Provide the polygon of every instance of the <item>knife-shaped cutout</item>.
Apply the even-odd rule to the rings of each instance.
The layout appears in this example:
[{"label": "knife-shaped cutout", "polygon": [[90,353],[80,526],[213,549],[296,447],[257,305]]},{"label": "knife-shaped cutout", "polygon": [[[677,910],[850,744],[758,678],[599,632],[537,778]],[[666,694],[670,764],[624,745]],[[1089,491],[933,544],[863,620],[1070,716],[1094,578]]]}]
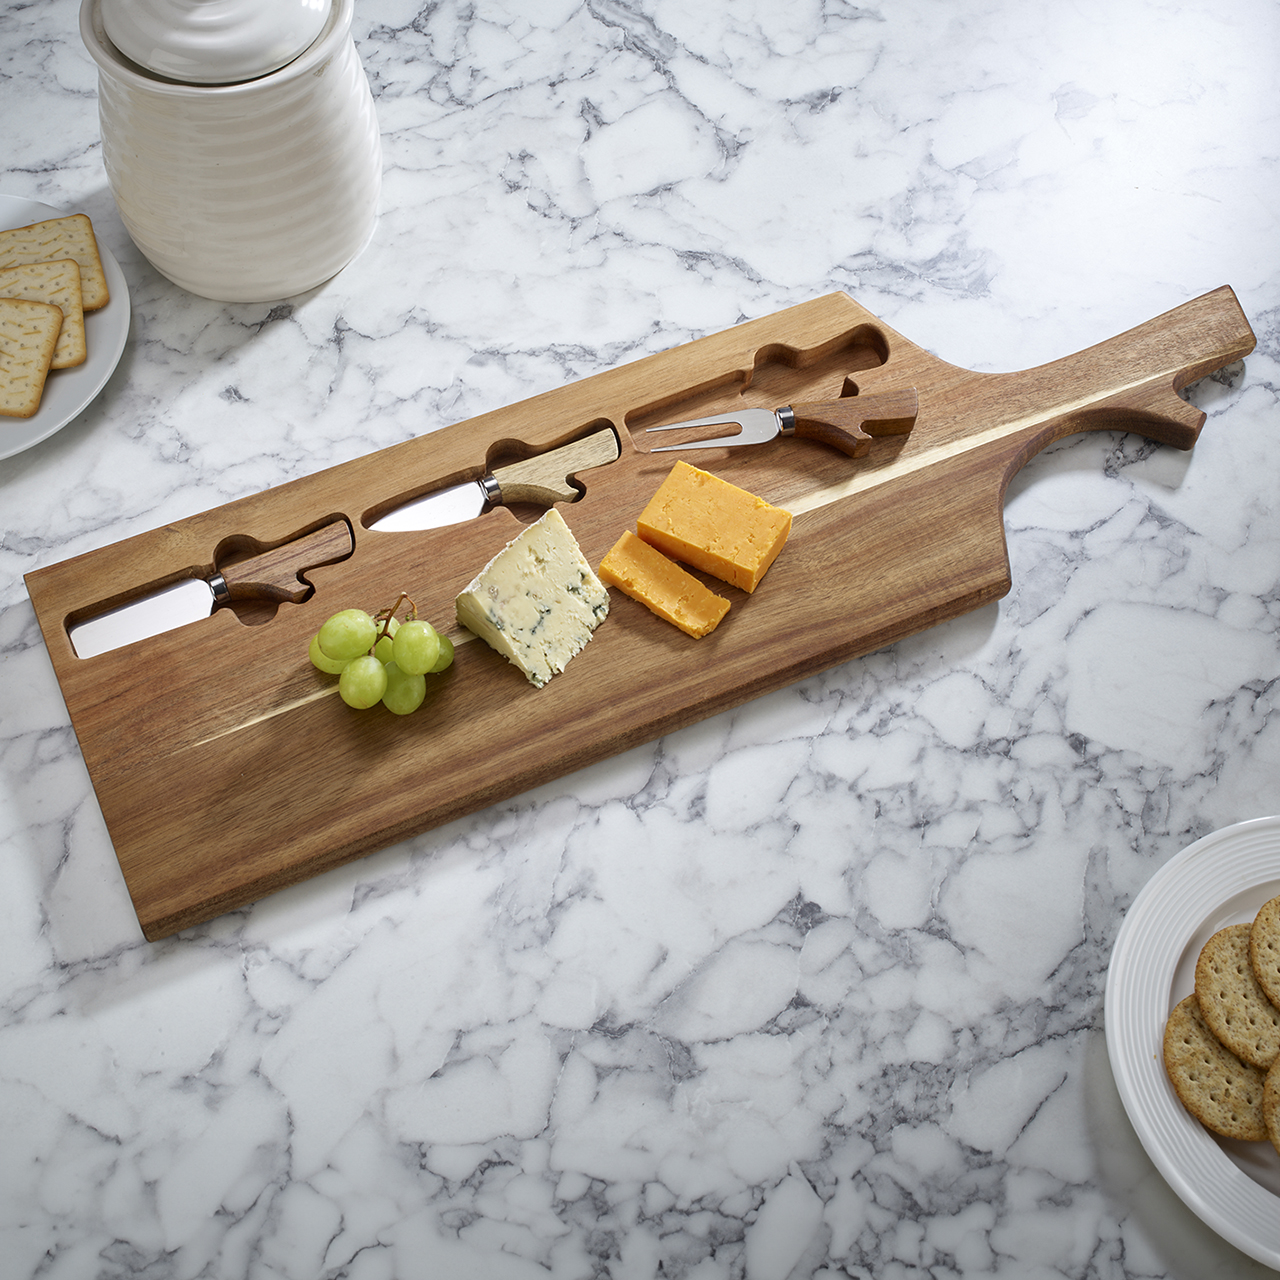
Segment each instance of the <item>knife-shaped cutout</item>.
[{"label": "knife-shaped cutout", "polygon": [[379,532],[417,531],[454,525],[478,516],[489,506],[528,503],[549,507],[558,502],[574,502],[581,494],[569,481],[569,477],[584,470],[614,462],[621,455],[617,433],[610,427],[542,454],[494,469],[482,478],[418,497],[381,515],[366,527]]},{"label": "knife-shaped cutout", "polygon": [[918,399],[915,387],[861,396],[849,396],[833,401],[798,403],[774,410],[752,407],[648,428],[646,433],[686,429],[690,430],[719,425],[737,425],[737,432],[652,448],[651,453],[681,449],[743,446],[763,443],[781,436],[811,439],[835,448],[854,458],[866,455],[874,437],[910,433],[918,413]]},{"label": "knife-shaped cutout", "polygon": [[307,571],[345,559],[355,547],[348,521],[339,518],[315,530],[248,557],[223,565],[207,578],[189,576],[141,597],[70,625],[68,632],[74,652],[83,659],[118,649],[209,616],[217,607],[245,599],[278,603],[302,603],[315,589],[301,578]]}]

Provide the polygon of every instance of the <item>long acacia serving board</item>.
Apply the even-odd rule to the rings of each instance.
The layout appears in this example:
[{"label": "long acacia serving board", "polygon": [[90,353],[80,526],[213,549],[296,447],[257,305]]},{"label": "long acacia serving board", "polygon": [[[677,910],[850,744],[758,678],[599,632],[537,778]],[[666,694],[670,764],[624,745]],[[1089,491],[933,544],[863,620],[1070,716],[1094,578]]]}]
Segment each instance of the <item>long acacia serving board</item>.
[{"label": "long acacia serving board", "polygon": [[[1027,371],[984,375],[948,364],[909,342],[845,294],[832,294],[30,573],[25,580],[144,935],[155,940],[301,880],[988,603],[1010,588],[1002,509],[1007,482],[1034,453],[1067,434],[1096,429],[1132,430],[1183,450],[1194,445],[1205,416],[1175,394],[1181,387],[1249,353],[1255,339],[1232,291],[1225,286],[1088,350]],[[491,649],[456,629],[453,598],[536,511],[497,508],[464,525],[415,533],[375,533],[366,526],[401,502],[608,426],[617,430],[622,456],[576,477],[583,494],[560,509],[593,566],[636,517],[677,457],[720,475],[796,515],[788,545],[752,596],[711,581],[733,604],[717,631],[697,642],[615,591],[610,616],[564,672],[538,691]],[[314,594],[269,615],[227,610],[117,652],[80,660],[68,642],[68,624],[182,577],[201,576],[338,518],[348,521],[355,543],[348,559],[307,572]],[[426,705],[408,717],[348,709],[306,656],[310,637],[334,609],[390,605],[402,589],[459,643],[453,668],[432,682]],[[914,386],[920,411],[911,434],[879,438],[860,460],[813,442],[781,439],[757,447],[651,454],[643,427],[749,405],[767,406]]]}]

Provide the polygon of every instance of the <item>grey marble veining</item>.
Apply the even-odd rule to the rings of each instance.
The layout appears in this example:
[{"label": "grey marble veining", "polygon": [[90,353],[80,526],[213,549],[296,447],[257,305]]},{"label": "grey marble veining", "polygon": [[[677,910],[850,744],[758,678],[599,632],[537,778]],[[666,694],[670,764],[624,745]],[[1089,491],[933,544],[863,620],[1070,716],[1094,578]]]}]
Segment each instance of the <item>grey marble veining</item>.
[{"label": "grey marble veining", "polygon": [[[1274,1274],[1216,1236],[1179,1202],[1140,1147],[1115,1090],[1103,1038],[1106,966],[1125,909],[1159,866],[1201,834],[1280,810],[1280,530],[1276,523],[1280,284],[1280,12],[1269,2],[765,4],[737,0],[466,5],[357,0],[356,40],[376,97],[386,168],[379,228],[364,254],[321,290],[276,305],[222,305],[183,294],[143,261],[122,229],[100,162],[93,65],[79,43],[74,0],[0,4],[0,191],[88,212],[128,278],[134,319],[125,358],[101,397],[57,435],[0,466],[0,1277],[507,1278],[1191,1278]],[[1251,357],[1187,393],[1209,420],[1187,455],[1119,432],[1069,437],[1029,462],[1005,495],[1013,591],[998,603],[154,945],[143,943],[21,579],[30,570],[835,289],[845,291],[910,339],[954,364],[984,370],[1026,368],[1089,346],[1225,283],[1234,287],[1259,339]]]}]

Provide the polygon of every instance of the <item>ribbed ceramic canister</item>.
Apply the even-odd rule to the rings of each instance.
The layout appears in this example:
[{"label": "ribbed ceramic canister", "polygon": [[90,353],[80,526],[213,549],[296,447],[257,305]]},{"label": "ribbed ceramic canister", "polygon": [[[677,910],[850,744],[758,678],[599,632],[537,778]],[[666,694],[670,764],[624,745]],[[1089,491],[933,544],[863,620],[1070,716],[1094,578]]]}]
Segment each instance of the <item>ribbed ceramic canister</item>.
[{"label": "ribbed ceramic canister", "polygon": [[374,225],[381,180],[380,138],[370,90],[351,35],[353,0],[337,0],[318,39],[290,64],[268,75],[241,84],[209,86],[176,83],[153,77],[123,57],[106,39],[96,0],[83,0],[80,14],[81,36],[99,68],[99,110],[105,170],[125,227],[145,257],[170,280],[196,294],[219,301],[254,302],[281,300],[314,288],[340,271],[368,241]]}]

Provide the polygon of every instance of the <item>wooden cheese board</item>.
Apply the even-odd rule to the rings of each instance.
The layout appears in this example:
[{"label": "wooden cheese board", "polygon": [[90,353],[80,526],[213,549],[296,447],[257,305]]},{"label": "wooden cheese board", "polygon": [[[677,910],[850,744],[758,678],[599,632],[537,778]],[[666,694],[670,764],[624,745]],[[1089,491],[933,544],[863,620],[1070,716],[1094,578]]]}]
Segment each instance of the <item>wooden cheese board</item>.
[{"label": "wooden cheese board", "polygon": [[[995,600],[1011,586],[1002,509],[1007,482],[1035,453],[1066,434],[1097,429],[1131,430],[1182,450],[1193,446],[1205,418],[1176,391],[1251,352],[1255,339],[1231,289],[1223,286],[1098,346],[1027,371],[985,375],[949,364],[908,341],[845,294],[831,294],[27,574],[27,586],[144,936],[154,940],[248,903],[285,886],[481,808]],[[615,590],[610,615],[566,670],[541,689],[454,623],[453,599],[480,568],[542,510],[499,506],[462,525],[415,532],[376,532],[368,526],[403,502],[606,429],[618,434],[619,458],[575,476],[578,499],[558,506],[593,566],[633,522],[678,457],[794,513],[789,544],[751,596],[708,579],[733,605],[716,632],[695,641]],[[245,558],[340,521],[350,528],[349,555],[302,571],[313,590],[303,602],[220,609],[210,617],[90,659],[76,656],[67,629],[87,617],[182,578],[212,576]],[[388,606],[402,589],[458,644],[453,668],[431,681],[426,704],[411,716],[348,709],[307,657],[309,639],[336,608]],[[859,459],[806,439],[655,455],[646,427],[748,406],[770,407],[915,387],[919,413],[911,432],[878,438]]]}]

